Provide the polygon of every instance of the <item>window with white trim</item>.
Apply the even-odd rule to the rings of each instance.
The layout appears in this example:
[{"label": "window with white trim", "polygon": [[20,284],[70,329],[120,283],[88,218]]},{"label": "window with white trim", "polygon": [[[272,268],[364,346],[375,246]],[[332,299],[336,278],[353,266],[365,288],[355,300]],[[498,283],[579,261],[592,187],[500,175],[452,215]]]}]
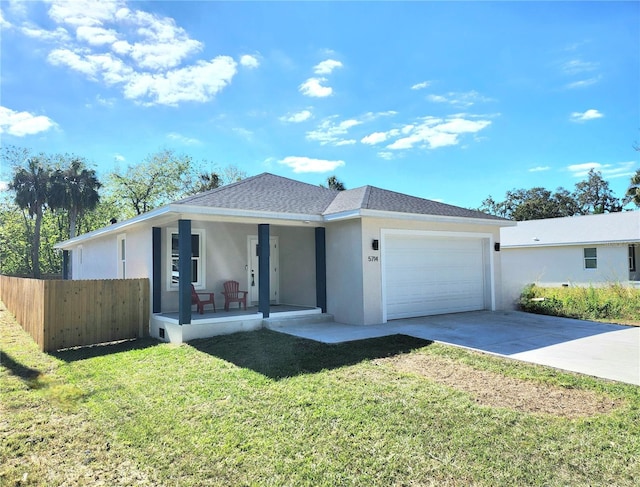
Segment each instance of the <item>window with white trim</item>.
[{"label": "window with white trim", "polygon": [[583,248],[584,258],[584,269],[597,269],[597,248]]},{"label": "window with white trim", "polygon": [[118,270],[117,274],[119,279],[126,279],[126,235],[122,234],[117,236],[118,246]]},{"label": "window with white trim", "polygon": [[[191,241],[192,250],[191,257],[191,281],[195,287],[200,288],[205,287],[206,283],[205,281],[204,244],[205,233],[203,229],[192,230]],[[177,229],[170,229],[168,234],[169,238],[169,245],[167,245],[169,253],[168,259],[169,265],[168,274],[169,278],[168,289],[177,290],[180,278],[179,273],[179,244],[178,239],[179,235]]]},{"label": "window with white trim", "polygon": [[635,246],[633,245],[629,245],[629,251],[628,249],[629,255],[629,271],[631,272],[635,272],[636,270],[636,261]]}]

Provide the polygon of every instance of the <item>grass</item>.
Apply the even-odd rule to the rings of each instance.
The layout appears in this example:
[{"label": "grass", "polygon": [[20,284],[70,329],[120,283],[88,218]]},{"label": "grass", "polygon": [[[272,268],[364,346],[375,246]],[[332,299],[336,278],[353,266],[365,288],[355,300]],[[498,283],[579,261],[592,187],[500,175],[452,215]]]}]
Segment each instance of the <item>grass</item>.
[{"label": "grass", "polygon": [[636,325],[640,325],[640,289],[628,287],[617,284],[612,284],[605,287],[541,287],[531,284],[525,288],[521,296],[520,303],[523,310],[529,312],[582,319],[604,321]]},{"label": "grass", "polygon": [[[325,345],[264,330],[198,341],[178,347],[149,340],[43,355],[5,310],[0,313],[0,485],[155,485],[178,486],[237,485],[631,485],[640,484],[640,388],[556,371],[400,336],[335,345]],[[381,357],[428,355],[432,363],[454,363],[532,383],[552,385],[567,395],[573,390],[588,391],[620,404],[609,413],[569,419],[551,415],[522,413],[508,407],[488,407],[462,391],[417,374],[399,371]]]}]

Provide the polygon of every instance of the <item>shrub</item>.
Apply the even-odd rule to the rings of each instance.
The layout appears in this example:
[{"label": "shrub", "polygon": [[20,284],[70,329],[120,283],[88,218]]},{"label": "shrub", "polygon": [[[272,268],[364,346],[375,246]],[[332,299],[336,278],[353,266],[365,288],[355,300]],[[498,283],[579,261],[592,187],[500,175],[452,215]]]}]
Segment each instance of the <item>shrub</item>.
[{"label": "shrub", "polygon": [[584,319],[591,319],[640,322],[640,289],[623,286],[619,284],[612,284],[605,287],[565,287],[559,288],[541,287],[531,284],[524,288],[520,298],[520,308],[524,311],[535,313]]}]

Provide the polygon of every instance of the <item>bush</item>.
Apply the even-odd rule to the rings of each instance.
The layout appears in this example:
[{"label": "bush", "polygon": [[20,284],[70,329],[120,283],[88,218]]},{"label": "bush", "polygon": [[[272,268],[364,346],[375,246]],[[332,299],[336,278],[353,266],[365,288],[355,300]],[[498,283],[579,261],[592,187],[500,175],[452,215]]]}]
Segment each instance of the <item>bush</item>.
[{"label": "bush", "polygon": [[524,288],[519,301],[520,307],[523,311],[535,313],[584,319],[640,322],[640,289],[623,286],[619,284],[612,284],[605,287],[576,287],[546,288],[530,284]]}]

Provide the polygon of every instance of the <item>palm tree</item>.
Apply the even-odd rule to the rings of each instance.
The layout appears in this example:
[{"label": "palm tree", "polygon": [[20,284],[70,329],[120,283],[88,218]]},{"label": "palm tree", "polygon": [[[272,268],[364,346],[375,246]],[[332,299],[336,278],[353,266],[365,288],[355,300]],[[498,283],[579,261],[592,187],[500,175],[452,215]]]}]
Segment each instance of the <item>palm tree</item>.
[{"label": "palm tree", "polygon": [[640,208],[640,169],[638,169],[635,174],[631,177],[630,181],[630,185],[626,192],[625,199],[625,203],[632,202],[638,207]]},{"label": "palm tree", "polygon": [[40,235],[43,213],[49,199],[50,181],[51,170],[47,164],[36,157],[27,160],[26,167],[22,167],[16,168],[13,178],[9,186],[15,193],[15,202],[22,210],[27,210],[32,219],[35,215],[35,220],[31,254],[33,277],[40,278],[39,254],[40,246]]},{"label": "palm tree", "polygon": [[95,170],[87,169],[81,159],[74,158],[67,169],[58,169],[53,172],[50,202],[50,207],[67,209],[69,217],[69,238],[75,238],[78,219],[87,211],[95,209],[100,199],[98,189],[102,186],[96,175]]}]

